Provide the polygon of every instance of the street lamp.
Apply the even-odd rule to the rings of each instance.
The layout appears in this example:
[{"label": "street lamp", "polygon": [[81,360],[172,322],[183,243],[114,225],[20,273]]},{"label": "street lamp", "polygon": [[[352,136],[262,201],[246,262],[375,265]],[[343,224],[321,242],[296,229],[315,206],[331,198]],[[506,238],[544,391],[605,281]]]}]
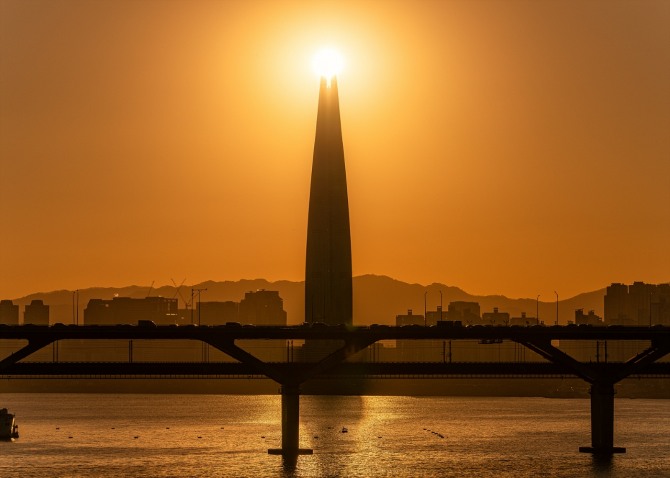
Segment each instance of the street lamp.
[{"label": "street lamp", "polygon": [[540,324],[539,317],[539,300],[540,294],[538,294],[536,300],[536,318],[538,326]]},{"label": "street lamp", "polygon": [[557,292],[555,290],[554,292],[556,296],[556,318],[555,325],[558,325],[558,304],[559,296]]},{"label": "street lamp", "polygon": [[440,296],[440,311],[439,318],[436,320],[442,321],[443,317],[443,295],[441,289],[439,290]]},{"label": "street lamp", "polygon": [[[197,292],[198,298],[198,325],[201,325],[201,292],[203,291],[207,291],[207,288],[193,288],[192,291],[192,298],[191,303],[193,308],[193,297],[194,292]],[[193,309],[192,310],[192,324],[193,322]]]},{"label": "street lamp", "polygon": [[426,328],[427,324],[427,295],[428,291],[425,291],[424,294],[424,325]]}]

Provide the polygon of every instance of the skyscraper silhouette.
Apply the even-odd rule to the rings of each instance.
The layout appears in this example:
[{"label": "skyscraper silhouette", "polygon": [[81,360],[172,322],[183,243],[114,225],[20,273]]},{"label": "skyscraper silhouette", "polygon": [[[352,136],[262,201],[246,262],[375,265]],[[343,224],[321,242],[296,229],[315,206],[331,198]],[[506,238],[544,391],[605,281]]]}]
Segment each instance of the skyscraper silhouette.
[{"label": "skyscraper silhouette", "polygon": [[333,77],[329,80],[322,76],[320,84],[319,101],[312,170],[307,235],[305,291],[305,321],[310,322],[322,322],[330,325],[341,324],[352,324],[352,267],[350,229],[347,188],[339,105],[337,78]]}]

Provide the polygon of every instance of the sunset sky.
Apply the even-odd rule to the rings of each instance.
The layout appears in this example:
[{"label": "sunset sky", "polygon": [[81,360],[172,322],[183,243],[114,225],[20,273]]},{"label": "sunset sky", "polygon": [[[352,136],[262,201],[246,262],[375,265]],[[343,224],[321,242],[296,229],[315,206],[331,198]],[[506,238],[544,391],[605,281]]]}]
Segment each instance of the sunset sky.
[{"label": "sunset sky", "polygon": [[145,285],[250,278],[304,280],[309,185],[319,82],[312,70],[312,57],[323,45],[339,48],[345,61],[339,87],[349,191],[354,275],[381,274],[408,282],[449,284],[475,294],[502,294],[512,297],[566,298],[616,282],[669,282],[670,276],[670,1],[552,1],[284,2],[236,1],[0,0],[0,298],[16,298],[34,292],[102,286]]}]

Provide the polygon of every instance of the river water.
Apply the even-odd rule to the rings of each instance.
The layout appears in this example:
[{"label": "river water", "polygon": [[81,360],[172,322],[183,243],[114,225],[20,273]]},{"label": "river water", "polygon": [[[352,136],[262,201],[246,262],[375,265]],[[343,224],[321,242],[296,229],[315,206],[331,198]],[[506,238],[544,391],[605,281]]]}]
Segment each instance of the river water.
[{"label": "river water", "polygon": [[583,399],[368,396],[301,396],[301,447],[313,448],[314,455],[298,457],[297,463],[284,462],[281,457],[268,455],[266,449],[280,447],[280,396],[266,395],[0,394],[0,405],[16,414],[21,437],[13,442],[0,442],[0,476],[32,477],[358,477],[381,476],[406,477],[601,477],[670,477],[670,400],[615,399],[615,446],[625,446],[628,452],[606,461],[595,460],[591,455],[577,452],[580,445],[590,445],[589,401]]}]

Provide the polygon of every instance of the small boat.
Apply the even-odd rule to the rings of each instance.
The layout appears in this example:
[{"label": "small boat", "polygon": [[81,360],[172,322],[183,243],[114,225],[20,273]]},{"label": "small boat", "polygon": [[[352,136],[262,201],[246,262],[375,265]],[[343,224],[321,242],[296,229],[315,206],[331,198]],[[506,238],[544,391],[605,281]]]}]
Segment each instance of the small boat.
[{"label": "small boat", "polygon": [[0,409],[0,440],[9,440],[14,439],[19,437],[18,426],[15,422],[15,415],[8,412],[9,411],[5,408]]},{"label": "small boat", "polygon": [[345,427],[344,426],[341,430],[341,433],[347,433],[348,431],[349,430]]}]

